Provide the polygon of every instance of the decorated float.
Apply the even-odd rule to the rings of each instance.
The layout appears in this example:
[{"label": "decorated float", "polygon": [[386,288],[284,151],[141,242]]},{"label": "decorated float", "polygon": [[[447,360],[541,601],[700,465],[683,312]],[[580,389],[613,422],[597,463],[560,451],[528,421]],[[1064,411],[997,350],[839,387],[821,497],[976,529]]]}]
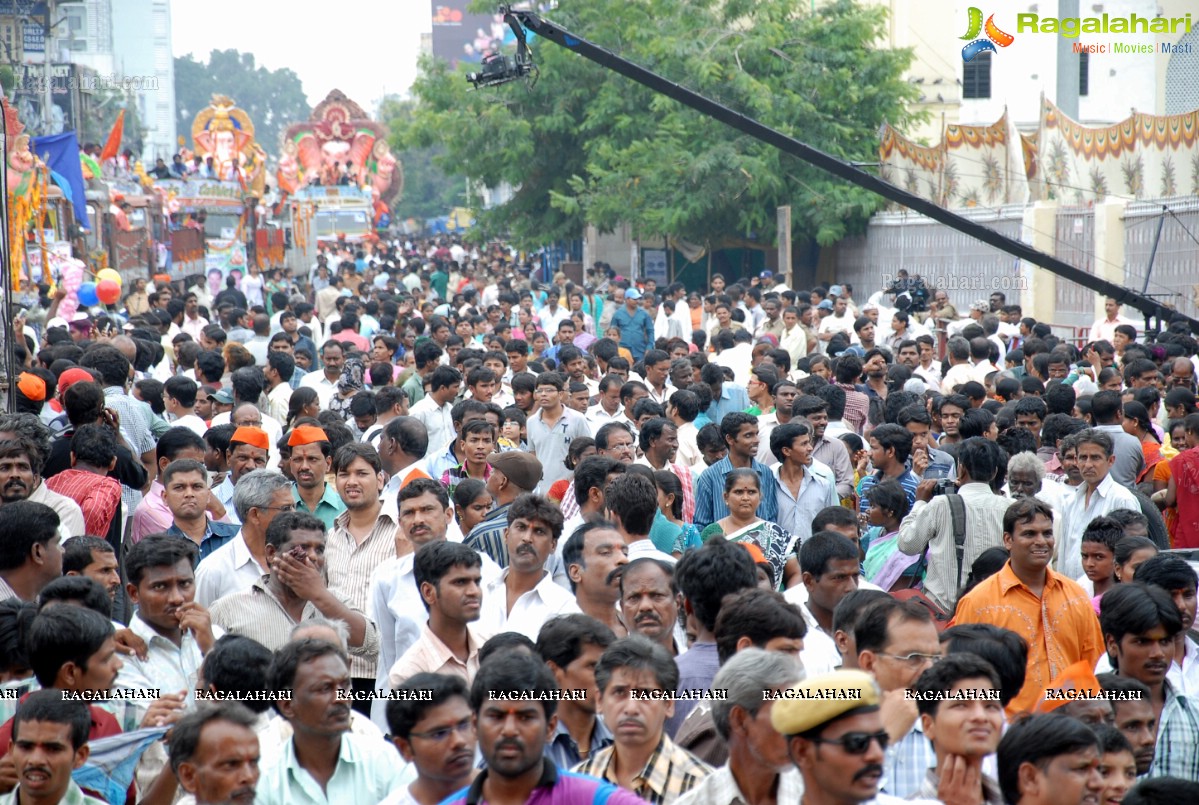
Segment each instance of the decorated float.
[{"label": "decorated float", "polygon": [[192,125],[193,149],[182,152],[189,163],[194,156],[200,159],[201,171],[184,179],[155,180],[154,187],[161,198],[164,209],[174,223],[172,237],[172,280],[195,271],[191,260],[181,259],[194,254],[197,239],[203,239],[204,270],[212,287],[219,290],[230,275],[239,280],[252,264],[264,269],[283,263],[283,236],[281,230],[264,228],[256,211],[265,191],[267,154],[254,138],[254,124],[229,96],[214,95],[209,105],[198,113]]},{"label": "decorated float", "polygon": [[335,88],[313,110],[308,121],[289,126],[284,135],[276,178],[291,224],[297,265],[292,268],[308,270],[318,241],[343,241],[349,244],[361,242],[390,225],[390,206],[402,191],[403,181],[402,167],[390,151],[387,127],[369,119],[364,109]]}]

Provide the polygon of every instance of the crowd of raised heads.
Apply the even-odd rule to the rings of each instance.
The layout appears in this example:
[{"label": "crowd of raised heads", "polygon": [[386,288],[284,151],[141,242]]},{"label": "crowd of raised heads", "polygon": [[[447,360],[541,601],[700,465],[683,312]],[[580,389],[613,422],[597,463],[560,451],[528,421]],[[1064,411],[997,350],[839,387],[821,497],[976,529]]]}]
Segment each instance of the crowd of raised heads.
[{"label": "crowd of raised heads", "polygon": [[59,316],[65,293],[51,290],[19,320],[14,414],[0,415],[0,804],[331,803],[744,804],[1150,805],[1199,801],[1199,646],[1194,639],[1197,576],[1188,549],[1199,548],[1198,344],[1182,322],[1148,333],[1113,301],[1082,336],[1028,317],[1000,292],[971,302],[934,288],[927,304],[912,304],[917,277],[857,300],[850,284],[713,274],[703,288],[623,276],[600,262],[571,279],[504,245],[405,239],[322,243],[311,267],[129,285],[119,306]]}]

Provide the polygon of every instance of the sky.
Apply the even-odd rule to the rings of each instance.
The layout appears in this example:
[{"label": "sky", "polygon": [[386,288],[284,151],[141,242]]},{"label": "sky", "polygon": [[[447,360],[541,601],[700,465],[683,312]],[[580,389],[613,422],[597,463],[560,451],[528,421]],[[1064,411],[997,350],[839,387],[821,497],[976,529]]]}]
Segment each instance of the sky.
[{"label": "sky", "polygon": [[431,5],[428,0],[399,0],[393,3],[376,0],[330,0],[327,6],[256,0],[170,0],[173,55],[179,57],[190,54],[205,63],[212,49],[234,49],[255,54],[256,63],[269,69],[290,68],[299,76],[310,105],[318,104],[332,89],[338,88],[372,114],[385,94],[405,94],[415,78],[421,33],[431,31]]}]

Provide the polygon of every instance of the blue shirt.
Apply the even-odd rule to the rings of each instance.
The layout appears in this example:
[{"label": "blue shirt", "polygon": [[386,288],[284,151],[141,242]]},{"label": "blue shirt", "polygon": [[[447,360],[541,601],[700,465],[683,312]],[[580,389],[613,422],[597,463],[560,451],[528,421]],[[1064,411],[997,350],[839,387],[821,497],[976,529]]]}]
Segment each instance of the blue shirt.
[{"label": "blue shirt", "polygon": [[[730,512],[723,498],[725,477],[734,468],[727,456],[704,470],[696,482],[696,504],[694,523],[701,532],[709,525],[728,516]],[[769,468],[756,460],[751,460],[751,467],[759,477],[762,495],[756,515],[764,520],[774,522],[777,517],[777,480]]]},{"label": "blue shirt", "polygon": [[614,313],[609,326],[619,328],[621,335],[620,345],[627,348],[636,360],[640,360],[654,342],[654,328],[653,321],[641,307],[637,308],[633,314],[628,313],[627,306],[623,306]]},{"label": "blue shirt", "polygon": [[[197,562],[203,561],[206,557],[232,540],[241,530],[239,525],[214,521],[208,518],[205,534],[199,546],[199,552]],[[192,539],[173,523],[165,533],[187,539]]]},{"label": "blue shirt", "polygon": [[744,387],[726,381],[722,386],[720,399],[714,400],[707,412],[710,421],[719,425],[724,415],[735,412],[743,412],[752,405]]},{"label": "blue shirt", "polygon": [[[880,471],[862,478],[858,485],[857,490],[860,501],[860,513],[866,513],[870,506],[868,499],[868,491],[884,480]],[[916,488],[920,480],[908,469],[905,469],[904,473],[896,478],[905,491],[910,507],[914,505]]]}]

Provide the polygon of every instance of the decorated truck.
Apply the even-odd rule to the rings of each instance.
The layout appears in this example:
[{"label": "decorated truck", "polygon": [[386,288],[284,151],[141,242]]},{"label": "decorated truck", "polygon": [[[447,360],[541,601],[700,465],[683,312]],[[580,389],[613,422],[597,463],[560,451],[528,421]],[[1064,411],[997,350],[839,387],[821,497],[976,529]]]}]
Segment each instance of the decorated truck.
[{"label": "decorated truck", "polygon": [[194,262],[185,258],[190,254],[191,232],[199,233],[204,245],[204,270],[211,286],[219,290],[229,275],[239,279],[253,262],[264,269],[283,264],[283,231],[266,225],[259,206],[265,190],[267,155],[254,138],[254,125],[247,115],[228,96],[214,95],[209,105],[196,116],[192,128],[193,151],[184,151],[186,162],[199,167],[182,179],[158,179],[153,184],[171,221],[172,259],[168,272],[174,280],[195,272]]},{"label": "decorated truck", "polygon": [[308,121],[291,125],[285,132],[276,177],[292,235],[292,269],[305,271],[311,266],[319,241],[343,241],[349,244],[360,242],[390,224],[390,206],[402,190],[403,178],[402,167],[391,153],[386,127],[370,119],[364,110],[335,88],[313,110]]}]

